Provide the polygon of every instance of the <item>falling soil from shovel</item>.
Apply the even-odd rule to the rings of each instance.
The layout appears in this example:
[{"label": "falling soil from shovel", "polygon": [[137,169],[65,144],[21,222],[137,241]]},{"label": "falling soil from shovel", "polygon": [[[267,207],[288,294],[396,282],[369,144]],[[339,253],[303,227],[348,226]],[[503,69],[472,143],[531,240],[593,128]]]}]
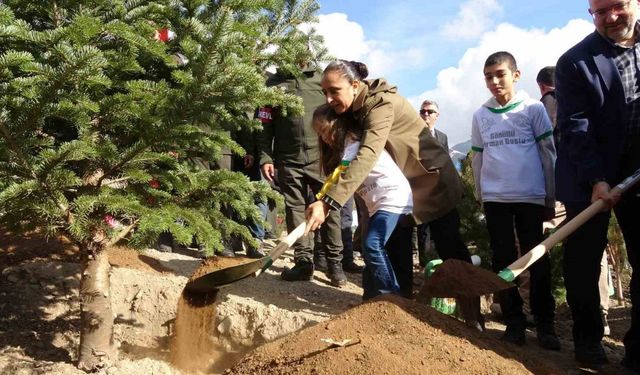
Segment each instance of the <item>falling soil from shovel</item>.
[{"label": "falling soil from shovel", "polygon": [[[171,363],[175,367],[188,372],[209,372],[214,368],[226,368],[237,359],[228,357],[225,349],[218,341],[216,326],[216,299],[218,292],[216,288],[207,293],[194,293],[184,289],[178,303],[175,322],[174,335],[171,342]],[[189,281],[220,269],[234,266],[254,260],[240,257],[233,258],[217,257],[206,258],[192,276]]]}]

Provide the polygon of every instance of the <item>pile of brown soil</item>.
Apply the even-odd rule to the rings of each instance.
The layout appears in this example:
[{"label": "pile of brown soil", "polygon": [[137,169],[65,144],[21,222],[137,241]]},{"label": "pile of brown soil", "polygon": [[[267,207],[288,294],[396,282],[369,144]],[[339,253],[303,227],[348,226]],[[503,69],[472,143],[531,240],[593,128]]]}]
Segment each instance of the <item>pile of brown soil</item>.
[{"label": "pile of brown soil", "polygon": [[116,267],[136,269],[148,272],[172,273],[172,270],[162,265],[162,263],[156,259],[126,247],[120,246],[113,246],[108,249],[109,262],[112,266]]},{"label": "pile of brown soil", "polygon": [[244,257],[223,257],[213,256],[204,260],[200,265],[194,272],[188,281],[194,280],[204,275],[226,268],[235,266],[249,262],[255,261],[255,259],[248,258]]},{"label": "pile of brown soil", "polygon": [[[231,374],[416,374],[531,374],[556,374],[565,372],[551,364],[529,360],[511,346],[473,330],[462,323],[423,305],[397,296],[387,295],[363,304],[345,312],[324,323],[319,324],[258,348],[230,370]],[[352,344],[342,347],[329,345],[323,339],[338,341],[350,339]]]}]

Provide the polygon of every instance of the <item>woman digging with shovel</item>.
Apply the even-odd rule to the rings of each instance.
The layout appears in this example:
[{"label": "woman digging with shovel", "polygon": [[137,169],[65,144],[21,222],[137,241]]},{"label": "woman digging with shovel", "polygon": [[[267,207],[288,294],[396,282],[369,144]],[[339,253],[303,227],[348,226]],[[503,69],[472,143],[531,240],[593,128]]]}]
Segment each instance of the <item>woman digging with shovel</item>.
[{"label": "woman digging with shovel", "polygon": [[[362,240],[363,255],[366,266],[363,275],[362,285],[363,289],[363,299],[369,299],[384,293],[402,294],[397,276],[385,248],[385,245],[393,251],[411,255],[411,227],[402,226],[400,222],[412,212],[412,195],[409,183],[388,153],[384,149],[373,169],[355,193],[365,203],[369,217],[365,226],[366,230]],[[353,121],[345,117],[338,117],[329,106],[324,105],[317,108],[313,116],[313,127],[319,137],[321,168],[328,177],[335,171],[334,178],[330,178],[316,197],[320,199],[336,177],[347,168],[359,149],[363,132],[353,126]],[[342,124],[338,125],[339,120]]]},{"label": "woman digging with shovel", "polygon": [[[420,133],[426,130],[423,121],[408,101],[397,93],[397,88],[386,83],[385,79],[365,80],[368,74],[366,64],[337,60],[330,63],[325,69],[321,83],[327,104],[337,115],[349,117],[362,132],[362,139],[356,154],[349,166],[319,200],[308,206],[306,214],[308,223],[307,231],[318,229],[330,209],[339,209],[357,190],[373,168],[383,150],[387,151],[408,181],[413,194],[413,208],[412,217],[416,223],[425,223],[442,217],[453,211],[462,197],[461,181],[447,152],[433,136],[420,143]],[[459,254],[448,249],[440,249],[442,259],[455,258],[471,263],[469,251]],[[467,320],[479,319],[479,297],[476,305],[468,309]],[[410,254],[400,256],[401,259],[412,259]],[[409,261],[409,269],[401,273],[412,272]]]}]

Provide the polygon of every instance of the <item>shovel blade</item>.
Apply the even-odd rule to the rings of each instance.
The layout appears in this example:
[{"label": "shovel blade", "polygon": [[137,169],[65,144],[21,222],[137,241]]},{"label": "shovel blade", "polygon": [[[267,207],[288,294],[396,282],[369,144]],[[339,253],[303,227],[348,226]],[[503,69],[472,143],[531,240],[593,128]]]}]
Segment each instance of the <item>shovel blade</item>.
[{"label": "shovel blade", "polygon": [[[306,223],[301,223],[278,244],[271,250],[269,255],[262,258],[244,263],[223,267],[204,274],[191,280],[186,284],[185,289],[190,292],[199,293],[208,293],[216,290],[220,287],[248,277],[254,275],[260,270],[264,271],[272,265],[275,260],[285,253],[294,242],[304,235]],[[226,258],[229,260],[238,258]]]},{"label": "shovel blade", "polygon": [[260,270],[265,264],[271,260],[267,255],[266,257],[249,262],[225,268],[222,268],[210,273],[205,274],[190,281],[186,284],[185,289],[190,292],[197,293],[208,293],[216,290],[220,287],[248,277],[254,275],[256,271]]},{"label": "shovel blade", "polygon": [[436,270],[431,276],[426,279],[420,294],[429,297],[452,298],[480,296],[515,287],[513,283],[507,282],[494,273],[460,260],[454,259],[448,259],[438,266]]}]

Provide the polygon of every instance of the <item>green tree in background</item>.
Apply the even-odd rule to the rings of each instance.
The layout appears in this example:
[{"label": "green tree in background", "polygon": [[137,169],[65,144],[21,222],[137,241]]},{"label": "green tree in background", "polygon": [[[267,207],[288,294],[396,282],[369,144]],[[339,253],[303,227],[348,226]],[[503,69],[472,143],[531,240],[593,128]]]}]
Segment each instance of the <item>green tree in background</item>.
[{"label": "green tree in background", "polygon": [[467,156],[462,162],[461,175],[463,187],[463,199],[459,204],[458,209],[461,219],[461,233],[464,240],[470,247],[470,251],[474,254],[478,255],[482,260],[482,267],[491,270],[491,251],[489,241],[488,233],[481,206],[475,196],[475,188],[472,168],[471,167],[471,157]]},{"label": "green tree in background", "polygon": [[194,159],[205,164],[216,161],[225,147],[241,154],[243,150],[230,138],[228,131],[259,127],[250,114],[262,104],[276,105],[295,112],[302,109],[298,98],[265,85],[264,71],[272,65],[299,75],[299,66],[318,59],[326,52],[312,30],[303,34],[298,26],[313,21],[318,7],[315,1],[293,0],[207,0],[175,1],[58,0],[54,1],[0,0],[0,193],[0,225],[15,231],[42,230],[49,235],[65,234],[80,246],[84,269],[81,284],[81,336],[78,367],[91,371],[117,360],[112,336],[113,320],[109,296],[109,267],[105,248],[121,240],[138,249],[153,243],[161,232],[170,231],[178,243],[189,244],[195,235],[209,252],[221,250],[221,240],[236,235],[249,239],[248,230],[222,213],[229,210],[237,220],[260,217],[253,202],[275,197],[264,184],[250,183],[245,176],[228,171],[194,168]]}]

